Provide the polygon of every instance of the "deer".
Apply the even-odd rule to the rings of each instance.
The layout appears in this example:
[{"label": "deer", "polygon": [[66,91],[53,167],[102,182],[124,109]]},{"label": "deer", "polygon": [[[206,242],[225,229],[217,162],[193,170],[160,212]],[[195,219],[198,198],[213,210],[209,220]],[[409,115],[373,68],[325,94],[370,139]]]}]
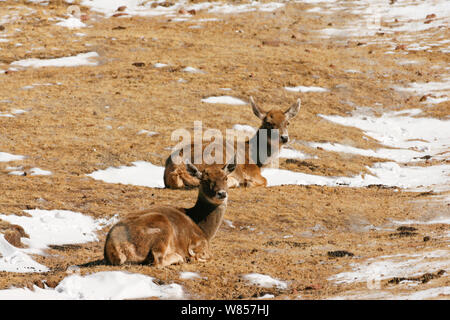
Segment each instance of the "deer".
[{"label": "deer", "polygon": [[[233,173],[229,176],[228,183],[228,187],[231,188],[242,186],[246,187],[267,186],[267,179],[261,175],[261,168],[269,164],[273,158],[278,157],[280,148],[272,148],[273,139],[270,135],[273,129],[278,129],[278,146],[287,144],[289,140],[288,127],[289,121],[297,115],[300,109],[301,103],[301,99],[297,99],[287,110],[273,109],[269,111],[265,111],[257,105],[252,97],[250,97],[250,102],[253,112],[262,122],[254,136],[245,142],[245,159],[243,163],[238,163]],[[199,179],[189,174],[181,161],[184,157],[183,152],[177,149],[165,160],[164,183],[166,188],[177,189],[188,189],[197,187],[200,183]],[[219,156],[225,155],[225,162],[232,160],[236,160],[237,154],[235,153],[227,158],[226,149],[236,150],[234,142],[224,141],[222,148],[222,154]],[[209,165],[204,163],[196,164],[191,151],[191,156],[189,160],[197,165],[200,170]],[[264,146],[264,141],[267,152],[267,156],[261,156],[259,150],[261,146]],[[268,133],[267,138],[260,144],[260,140],[263,135],[263,131]],[[190,150],[194,150],[194,143],[191,143]],[[251,150],[250,145],[256,146],[256,150]],[[205,149],[205,143],[201,147]]]},{"label": "deer", "polygon": [[183,208],[168,206],[154,206],[144,211],[129,215],[112,227],[107,235],[104,248],[105,261],[111,265],[134,264],[152,264],[158,268],[193,260],[205,261],[211,258],[209,250],[209,243],[216,234],[222,222],[227,207],[228,191],[227,177],[237,168],[235,164],[218,165],[206,167],[201,171],[194,165],[187,160],[185,164],[187,172],[199,180],[198,196],[195,205],[190,208]]}]

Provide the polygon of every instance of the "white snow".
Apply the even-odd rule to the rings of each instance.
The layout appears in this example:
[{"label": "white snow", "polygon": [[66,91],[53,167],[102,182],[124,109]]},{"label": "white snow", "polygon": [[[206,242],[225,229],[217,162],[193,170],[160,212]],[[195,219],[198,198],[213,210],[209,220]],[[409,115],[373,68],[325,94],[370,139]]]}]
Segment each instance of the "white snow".
[{"label": "white snow", "polygon": [[422,102],[424,103],[433,104],[437,104],[448,101],[450,100],[450,98],[446,96],[436,97],[432,97],[428,96],[425,101]]},{"label": "white snow", "polygon": [[26,173],[24,171],[18,170],[15,170],[11,171],[7,174],[12,175],[22,176]]},{"label": "white snow", "polygon": [[357,291],[344,292],[344,295],[336,296],[331,298],[331,300],[377,300],[381,299],[386,300],[421,300],[437,298],[447,299],[443,296],[450,296],[450,285],[445,287],[439,287],[427,289],[422,290],[413,292],[405,292],[394,294],[388,291],[384,290],[371,290],[367,292]]},{"label": "white snow", "polygon": [[98,239],[96,232],[101,229],[106,225],[112,223],[114,219],[108,220],[102,219],[94,220],[92,217],[76,212],[64,210],[45,210],[36,209],[32,210],[24,210],[31,216],[4,215],[0,213],[0,219],[22,226],[30,238],[22,238],[22,242],[29,247],[25,249],[21,249],[22,252],[29,253],[40,254],[50,245],[76,244],[97,241]]},{"label": "white snow", "polygon": [[116,222],[118,218],[115,216],[109,220],[103,219],[99,219],[95,220],[88,216],[75,212],[63,210],[24,210],[31,216],[4,215],[0,213],[0,219],[14,224],[21,225],[30,238],[21,238],[22,243],[28,248],[17,248],[8,243],[0,233],[0,271],[17,272],[48,272],[48,268],[34,261],[28,254],[44,254],[44,250],[50,245],[55,245],[76,244],[94,241],[98,241],[96,232],[106,226]]},{"label": "white snow", "polygon": [[407,149],[394,149],[380,148],[375,150],[369,149],[363,149],[337,143],[328,143],[309,143],[309,147],[310,146],[314,148],[321,148],[328,151],[338,152],[359,155],[367,157],[372,157],[383,158],[397,161],[398,162],[402,162],[419,161],[419,158],[425,156],[427,153],[415,151]]},{"label": "white snow", "polygon": [[294,87],[286,87],[284,88],[288,91],[297,92],[325,92],[329,91],[328,89],[320,87],[310,86],[298,86]]},{"label": "white snow", "polygon": [[289,148],[283,147],[282,147],[280,151],[279,156],[280,158],[297,159],[306,159],[311,157],[297,150]]},{"label": "white snow", "polygon": [[0,300],[13,300],[17,299],[24,300],[111,300],[134,299],[153,297],[161,299],[180,299],[184,298],[183,288],[177,284],[159,285],[153,282],[154,278],[140,274],[135,274],[119,271],[112,271],[108,272],[100,272],[82,276],[77,274],[71,275],[63,279],[54,289],[50,288],[42,289],[34,285],[33,291],[26,288],[15,288],[0,290]]},{"label": "white snow", "polygon": [[442,216],[436,217],[432,219],[424,221],[414,220],[394,221],[393,222],[393,223],[403,225],[412,225],[417,224],[422,225],[441,224],[450,224],[450,212],[446,215],[448,216]]},{"label": "white snow", "polygon": [[164,175],[164,167],[156,166],[149,162],[141,161],[132,162],[133,166],[122,166],[117,168],[111,167],[104,170],[99,170],[87,175],[95,179],[110,183],[118,183],[127,184],[157,188],[164,188],[163,173]]},{"label": "white snow", "polygon": [[194,272],[184,271],[186,272],[180,272],[180,279],[188,280],[197,279],[201,279],[201,277],[198,273]]},{"label": "white snow", "polygon": [[384,162],[382,163],[377,163],[371,168],[367,168],[372,174],[352,176],[354,177],[327,177],[280,169],[270,168],[264,168],[261,173],[267,180],[267,186],[292,185],[309,185],[332,186],[362,187],[372,185],[382,185],[402,188],[413,191],[420,191],[426,188],[431,188],[435,191],[445,191],[450,189],[449,179],[450,165],[441,165],[425,167],[418,166],[416,167],[412,166],[402,167],[394,162]]},{"label": "white snow", "polygon": [[258,299],[273,299],[275,296],[272,294],[264,294],[264,295],[257,298]]},{"label": "white snow", "polygon": [[19,155],[15,155],[3,152],[0,152],[0,162],[4,162],[15,161],[22,160],[26,157]]},{"label": "white snow", "polygon": [[256,273],[252,273],[244,275],[243,274],[243,279],[250,282],[252,285],[256,285],[261,287],[266,288],[276,287],[282,289],[287,289],[288,285],[285,281],[281,281],[273,278],[270,276],[262,274]]},{"label": "white snow", "polygon": [[12,246],[9,242],[5,240],[3,234],[0,234],[0,271],[13,272],[23,273],[34,272],[46,272],[50,270],[46,267],[36,262],[21,249]]},{"label": "white snow", "polygon": [[[45,175],[44,176],[52,175],[52,172],[38,168],[31,168],[29,171],[31,176]],[[21,170],[17,170],[9,172],[10,175],[21,175],[19,176],[25,175],[25,171]]]},{"label": "white snow", "polygon": [[182,70],[183,72],[194,73],[205,73],[205,72],[199,69],[197,69],[193,67],[188,66],[188,67],[183,68]]},{"label": "white snow", "polygon": [[20,109],[13,109],[12,112],[14,114],[22,114],[27,112],[26,110]]},{"label": "white snow", "polygon": [[155,63],[153,66],[156,68],[163,68],[168,66],[167,64],[161,63]]},{"label": "white snow", "polygon": [[240,99],[230,96],[214,96],[206,98],[200,100],[205,103],[220,104],[240,105],[244,105],[248,104],[244,101]]},{"label": "white snow", "polygon": [[80,4],[84,6],[89,7],[94,11],[103,13],[107,16],[110,16],[117,12],[117,8],[121,6],[126,6],[126,10],[124,12],[130,15],[148,16],[169,15],[177,14],[180,9],[191,10],[205,10],[210,13],[231,14],[255,11],[271,12],[284,6],[284,3],[271,2],[269,3],[261,3],[257,1],[253,1],[247,4],[236,5],[217,2],[213,3],[191,3],[185,0],[176,2],[171,6],[167,7],[159,6],[152,8],[151,6],[153,2],[143,2],[139,0],[81,0]]},{"label": "white snow", "polygon": [[56,24],[57,26],[61,26],[66,27],[70,29],[75,29],[82,28],[86,27],[86,24],[84,23],[78,18],[72,16],[57,23]]},{"label": "white snow", "polygon": [[35,68],[46,67],[67,67],[90,66],[95,66],[99,63],[93,59],[99,57],[98,53],[94,52],[89,52],[87,53],[81,53],[75,56],[66,57],[50,59],[39,59],[33,58],[22,60],[16,61],[11,63],[12,66],[23,67],[31,67]]},{"label": "white snow", "polygon": [[449,94],[450,90],[450,77],[448,78],[443,78],[441,82],[436,81],[432,81],[425,83],[421,83],[413,82],[408,85],[408,87],[394,86],[393,88],[400,91],[411,92],[417,95],[433,94],[434,95],[444,95]]},{"label": "white snow", "polygon": [[218,5],[214,5],[209,11],[210,13],[214,13],[231,14],[248,12],[253,11],[258,11],[269,12],[274,11],[284,6],[284,4],[282,3],[270,2],[272,3],[261,3],[257,1],[253,1],[248,4],[236,5],[226,4]]},{"label": "white snow", "polygon": [[154,136],[159,134],[158,132],[150,131],[143,129],[141,130],[136,134],[140,135],[144,134],[149,137]]},{"label": "white snow", "polygon": [[[450,120],[442,120],[433,118],[415,117],[421,113],[421,109],[411,109],[398,112],[390,112],[384,113],[381,117],[377,117],[361,114],[350,117],[333,116],[319,115],[323,118],[341,125],[357,127],[365,132],[365,134],[377,140],[382,144],[395,148],[399,148],[407,150],[412,150],[434,156],[442,152],[448,152],[450,145]],[[405,155],[410,152],[405,150]]]},{"label": "white snow", "polygon": [[233,130],[245,132],[254,134],[255,132],[256,134],[256,129],[253,127],[248,125],[236,124],[232,127]]},{"label": "white snow", "polygon": [[414,254],[401,254],[372,258],[362,263],[351,263],[352,271],[344,272],[331,276],[328,280],[340,283],[369,282],[375,280],[383,280],[395,277],[410,277],[419,276],[425,273],[430,273],[438,271],[442,269],[447,270],[450,266],[450,257],[447,250],[438,250],[429,252]]},{"label": "white snow", "polygon": [[31,167],[30,172],[32,176],[37,175],[52,175],[52,172],[50,171],[45,170],[38,168],[32,168]]},{"label": "white snow", "polygon": [[[346,38],[357,37],[372,36],[379,32],[389,35],[398,32],[415,32],[448,26],[448,17],[450,17],[450,9],[446,0],[437,0],[420,2],[412,0],[396,1],[388,4],[383,0],[362,0],[358,1],[351,1],[341,2],[336,5],[323,7],[323,13],[336,13],[343,12],[355,14],[357,19],[353,19],[343,26],[336,28],[328,28],[321,31],[328,36],[336,36]],[[425,23],[427,14],[436,14],[436,17],[431,20],[431,23]]]}]

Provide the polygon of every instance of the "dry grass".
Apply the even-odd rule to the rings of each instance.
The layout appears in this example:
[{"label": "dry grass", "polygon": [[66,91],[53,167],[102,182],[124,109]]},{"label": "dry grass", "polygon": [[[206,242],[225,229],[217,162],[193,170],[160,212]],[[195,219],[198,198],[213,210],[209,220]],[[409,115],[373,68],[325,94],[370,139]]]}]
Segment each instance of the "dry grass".
[{"label": "dry grass", "polygon": [[[338,43],[330,39],[319,39],[315,31],[325,28],[330,22],[328,16],[303,14],[308,5],[291,4],[273,13],[258,12],[218,17],[221,21],[203,22],[200,29],[188,28],[197,22],[170,22],[165,17],[145,18],[136,17],[102,19],[89,11],[89,24],[94,27],[72,31],[55,25],[49,18],[56,16],[63,17],[67,6],[53,1],[49,7],[27,4],[35,13],[6,26],[12,41],[0,44],[0,69],[5,69],[11,61],[29,58],[55,58],[96,50],[101,56],[101,65],[94,67],[29,69],[0,76],[0,98],[12,101],[0,103],[0,112],[9,112],[12,108],[29,110],[25,114],[12,118],[0,118],[0,151],[28,156],[24,161],[0,163],[0,213],[19,214],[29,208],[73,210],[99,218],[141,210],[155,203],[192,206],[197,191],[178,191],[102,183],[85,176],[92,171],[143,160],[162,165],[169,152],[166,148],[177,143],[170,140],[171,132],[179,128],[192,129],[194,119],[203,121],[203,127],[214,127],[223,131],[237,123],[258,126],[259,122],[248,106],[211,105],[199,102],[204,96],[229,94],[219,88],[232,88],[231,95],[247,100],[250,94],[265,108],[287,108],[299,95],[302,99],[302,109],[290,126],[290,137],[298,141],[335,142],[366,148],[380,147],[375,140],[363,138],[363,133],[356,128],[344,127],[323,120],[318,114],[345,114],[354,110],[355,106],[372,106],[376,103],[400,109],[423,107],[418,96],[405,95],[390,89],[391,85],[419,81],[436,81],[442,72],[430,66],[449,63],[449,54],[423,51],[411,54],[424,64],[400,66],[394,61],[403,57],[400,52],[386,58],[387,45],[359,45],[355,42]],[[223,225],[212,243],[213,258],[210,262],[178,265],[159,270],[146,266],[111,267],[101,264],[104,234],[100,242],[49,249],[49,256],[35,256],[37,261],[50,267],[52,272],[40,274],[0,273],[0,288],[28,286],[45,282],[52,287],[65,277],[67,266],[87,264],[80,269],[83,274],[104,270],[125,270],[151,275],[165,282],[181,283],[192,298],[234,299],[259,297],[265,293],[274,293],[279,298],[326,298],[349,290],[365,288],[365,284],[336,285],[326,280],[329,276],[350,269],[349,264],[382,255],[414,251],[418,248],[447,249],[447,243],[437,237],[442,231],[439,225],[420,226],[416,236],[397,238],[390,236],[393,231],[381,231],[368,227],[389,225],[390,221],[419,217],[435,210],[448,211],[448,206],[437,209],[427,200],[430,196],[381,188],[338,188],[307,186],[286,186],[269,188],[235,189],[231,191],[226,219],[231,220],[235,228]],[[353,175],[366,171],[365,167],[383,160],[328,152],[293,143],[293,147],[319,158],[296,163],[281,161],[281,167],[300,172],[332,176]],[[248,285],[240,276],[252,271],[290,281],[289,290],[265,289]],[[42,168],[54,172],[51,176],[9,176],[5,168],[13,165]],[[282,88],[301,84],[330,88],[330,93],[291,93]],[[436,107],[424,110],[428,116],[448,117],[449,103],[442,103]],[[179,271],[197,271],[208,280],[179,280]],[[411,290],[449,285],[449,278],[441,277]],[[355,253],[354,257],[328,258],[327,251],[346,250]],[[61,83],[53,86],[40,86],[27,90],[21,88],[34,83]],[[187,65],[203,70],[201,75],[181,71]],[[136,135],[142,129],[160,132],[157,136]],[[167,68],[153,68],[157,62],[170,64]],[[200,11],[195,18],[214,17]],[[357,68],[361,73],[351,74],[344,71]],[[142,68],[134,66],[135,61],[146,63]],[[395,293],[395,285],[382,283]],[[8,229],[8,224],[1,222],[0,230]],[[76,36],[75,32],[84,32],[86,37]],[[17,5],[14,0],[1,5]],[[423,237],[429,235],[432,240],[424,242]]]}]

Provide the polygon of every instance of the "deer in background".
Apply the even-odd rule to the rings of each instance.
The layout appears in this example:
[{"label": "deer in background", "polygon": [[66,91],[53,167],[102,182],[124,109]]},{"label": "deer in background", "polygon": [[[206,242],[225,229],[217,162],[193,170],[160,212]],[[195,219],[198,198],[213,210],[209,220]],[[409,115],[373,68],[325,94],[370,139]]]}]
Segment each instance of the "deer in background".
[{"label": "deer in background", "polygon": [[220,226],[227,207],[228,189],[227,178],[235,169],[235,164],[227,164],[223,166],[210,166],[201,171],[188,161],[185,165],[188,173],[199,180],[199,189],[196,203],[193,207],[188,209],[166,206],[155,206],[145,211],[130,215],[112,227],[107,236],[104,249],[104,256],[107,262],[114,265],[120,265],[126,263],[136,263],[153,264],[157,267],[163,267],[171,264],[180,263],[190,260],[204,261],[210,258],[209,247],[209,242],[215,235]]},{"label": "deer in background", "polygon": [[[277,129],[279,133],[279,145],[285,145],[289,140],[289,136],[287,128],[290,120],[296,116],[300,109],[301,104],[301,100],[299,99],[285,111],[277,109],[273,109],[269,111],[265,111],[258,106],[254,101],[253,97],[249,97],[253,112],[262,121],[261,125],[253,137],[245,142],[245,159],[244,163],[238,163],[234,172],[229,176],[228,183],[228,187],[235,187],[244,186],[248,187],[257,186],[266,186],[267,181],[261,174],[261,168],[270,163],[271,159],[278,157],[279,152],[279,148],[275,148],[274,152],[264,157],[260,157],[259,149],[261,145],[259,140],[262,135],[262,131],[266,131],[269,135],[266,140],[266,151],[272,150],[270,133],[272,129]],[[198,186],[201,183],[199,179],[189,174],[181,160],[181,158],[178,165],[172,160],[177,157],[183,157],[182,152],[178,149],[168,157],[165,163],[164,179],[165,187],[174,189],[191,188]],[[230,141],[226,141],[221,148],[227,164],[232,158],[227,158],[226,152],[226,148],[234,148],[231,150],[236,150],[235,143]],[[207,164],[196,164],[200,170],[208,166]],[[258,150],[253,150],[253,157],[250,149],[250,145],[255,145]],[[191,153],[190,162],[194,163],[192,152]],[[191,142],[191,151],[195,145]],[[236,160],[236,154],[231,156]],[[253,162],[250,162],[250,157],[252,157]],[[205,144],[201,147],[205,149]]]}]

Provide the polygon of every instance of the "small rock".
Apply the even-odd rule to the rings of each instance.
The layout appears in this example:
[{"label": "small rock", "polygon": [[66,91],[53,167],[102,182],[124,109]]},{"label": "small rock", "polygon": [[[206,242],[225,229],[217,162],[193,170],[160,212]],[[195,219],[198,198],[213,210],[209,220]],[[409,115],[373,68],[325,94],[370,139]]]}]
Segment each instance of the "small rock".
[{"label": "small rock", "polygon": [[118,7],[116,11],[121,12],[122,12],[126,10],[127,6],[121,6],[119,7]]},{"label": "small rock", "polygon": [[119,13],[113,14],[112,17],[118,17],[127,15],[129,14],[121,12]]},{"label": "small rock", "polygon": [[329,258],[334,257],[339,257],[350,256],[354,256],[354,254],[350,252],[343,250],[338,250],[336,251],[330,251],[327,253]]},{"label": "small rock", "polygon": [[418,228],[406,226],[402,226],[400,228],[399,226],[396,230],[401,232],[410,231],[408,232],[414,231],[418,230],[416,229]]},{"label": "small rock", "polygon": [[145,63],[141,62],[136,62],[132,64],[133,66],[138,67],[144,67],[145,65]]},{"label": "small rock", "polygon": [[281,42],[280,40],[266,40],[262,41],[262,44],[268,46],[276,47],[280,46]]},{"label": "small rock", "polygon": [[431,95],[426,95],[422,96],[419,100],[419,102],[423,102],[427,100],[427,98]]},{"label": "small rock", "polygon": [[430,240],[431,238],[429,236],[425,236],[423,239],[424,242],[426,242]]}]

